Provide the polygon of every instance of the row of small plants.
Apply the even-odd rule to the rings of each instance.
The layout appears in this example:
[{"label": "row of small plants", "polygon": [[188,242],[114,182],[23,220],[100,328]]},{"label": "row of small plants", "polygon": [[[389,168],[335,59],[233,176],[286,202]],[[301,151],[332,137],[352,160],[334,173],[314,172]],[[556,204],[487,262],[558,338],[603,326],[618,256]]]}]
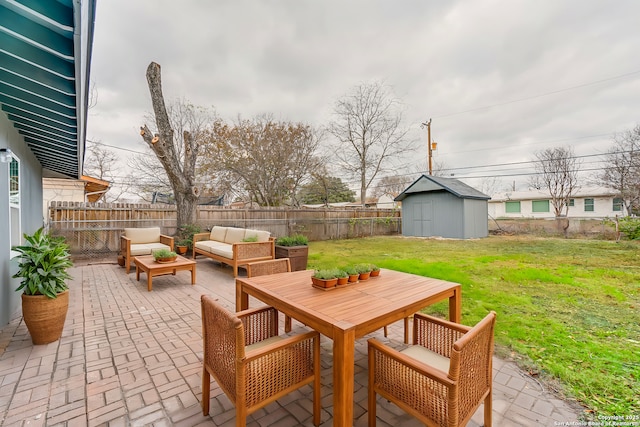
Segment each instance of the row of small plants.
[{"label": "row of small plants", "polygon": [[[362,263],[344,267],[346,268],[336,268],[315,270],[314,274],[312,277],[316,279],[326,281],[335,279],[339,285],[360,280],[365,280],[369,278],[369,276],[376,276],[380,273],[380,268],[374,264]],[[333,286],[325,284],[324,287]]]}]

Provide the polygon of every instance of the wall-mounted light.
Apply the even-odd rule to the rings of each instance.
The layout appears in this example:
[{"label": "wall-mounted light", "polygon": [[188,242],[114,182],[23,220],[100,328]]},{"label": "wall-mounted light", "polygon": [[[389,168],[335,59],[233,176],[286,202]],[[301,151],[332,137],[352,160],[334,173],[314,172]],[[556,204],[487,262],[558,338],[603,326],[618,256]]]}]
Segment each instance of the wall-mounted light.
[{"label": "wall-mounted light", "polygon": [[12,154],[13,154],[11,150],[7,148],[0,148],[0,162],[3,163],[7,163],[11,162],[12,158]]}]

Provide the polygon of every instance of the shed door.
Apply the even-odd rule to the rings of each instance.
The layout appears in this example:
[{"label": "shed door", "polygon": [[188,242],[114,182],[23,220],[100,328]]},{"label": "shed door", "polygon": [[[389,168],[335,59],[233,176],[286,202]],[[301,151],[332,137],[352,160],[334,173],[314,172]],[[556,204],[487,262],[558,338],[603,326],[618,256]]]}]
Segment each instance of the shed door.
[{"label": "shed door", "polygon": [[433,215],[432,201],[422,201],[415,204],[413,211],[413,227],[415,234],[415,236],[428,237],[433,235],[432,225]]}]

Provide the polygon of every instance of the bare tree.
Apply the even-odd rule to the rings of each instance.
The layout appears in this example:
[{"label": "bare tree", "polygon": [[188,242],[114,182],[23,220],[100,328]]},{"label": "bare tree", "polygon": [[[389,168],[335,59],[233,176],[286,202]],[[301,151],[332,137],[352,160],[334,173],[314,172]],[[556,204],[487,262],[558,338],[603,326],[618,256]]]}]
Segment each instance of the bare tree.
[{"label": "bare tree", "polygon": [[398,196],[403,191],[410,185],[412,181],[411,178],[405,175],[389,175],[381,178],[373,190],[374,195],[377,197],[384,195],[388,195],[394,197]]},{"label": "bare tree", "polygon": [[551,197],[551,201],[556,218],[567,215],[571,195],[577,190],[577,176],[580,166],[580,162],[575,158],[572,147],[557,147],[543,150],[536,153],[537,162],[535,164],[536,170],[544,187],[548,190]]},{"label": "bare tree", "polygon": [[203,129],[175,128],[166,107],[162,91],[161,76],[161,68],[159,64],[151,62],[147,69],[146,75],[151,97],[154,114],[156,131],[154,133],[145,123],[141,128],[140,133],[143,139],[155,155],[162,166],[173,191],[177,209],[177,225],[195,223],[195,210],[201,189],[196,180],[196,163],[206,135]]},{"label": "bare tree", "polygon": [[382,83],[377,82],[369,84],[362,84],[354,88],[351,93],[338,100],[334,108],[334,114],[335,120],[330,123],[329,132],[337,139],[338,144],[335,153],[345,169],[360,180],[360,201],[364,205],[366,201],[366,192],[379,173],[383,171],[386,163],[390,160],[411,149],[411,143],[407,141],[407,134],[408,130],[401,127],[402,114],[399,110],[399,102]]},{"label": "bare tree", "polygon": [[210,148],[207,152],[207,159],[203,161],[203,168],[214,167],[221,168],[220,173],[229,191],[240,188],[248,194],[252,201],[262,206],[279,206],[289,203],[297,205],[296,193],[309,174],[322,165],[322,160],[316,155],[322,135],[310,126],[302,123],[281,122],[275,121],[270,116],[260,116],[253,119],[239,119],[235,125],[229,125],[220,121],[213,126]]},{"label": "bare tree", "polygon": [[627,213],[631,213],[634,208],[640,204],[640,124],[633,129],[614,135],[613,140],[613,144],[605,154],[606,162],[607,165],[599,177],[600,183],[619,192],[620,196],[624,201]]},{"label": "bare tree", "polygon": [[118,157],[111,151],[96,141],[87,140],[87,148],[83,174],[88,176],[109,182],[110,186],[107,192],[103,194],[102,199],[106,202],[117,202],[128,192],[130,185],[130,180],[125,180],[125,182],[118,182],[117,175],[117,169]]}]

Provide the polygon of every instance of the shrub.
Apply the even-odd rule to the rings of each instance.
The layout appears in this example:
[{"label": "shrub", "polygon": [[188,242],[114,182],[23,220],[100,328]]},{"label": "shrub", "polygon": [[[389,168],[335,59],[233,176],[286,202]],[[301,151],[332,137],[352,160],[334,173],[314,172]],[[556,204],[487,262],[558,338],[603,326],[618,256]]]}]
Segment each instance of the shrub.
[{"label": "shrub", "polygon": [[624,233],[628,239],[633,240],[640,239],[640,218],[628,217],[623,217],[618,220],[619,224],[619,228],[620,232]]},{"label": "shrub", "polygon": [[68,250],[68,246],[62,237],[54,237],[44,232],[44,228],[40,228],[32,235],[23,234],[27,244],[11,247],[21,254],[16,258],[19,260],[18,271],[13,277],[23,279],[16,291],[22,290],[27,295],[45,295],[50,298],[56,298],[57,294],[67,290],[66,280],[70,278],[67,269],[72,266]]},{"label": "shrub", "polygon": [[288,236],[283,236],[276,239],[275,244],[281,246],[304,246],[308,245],[308,239],[306,236],[299,234]]}]

